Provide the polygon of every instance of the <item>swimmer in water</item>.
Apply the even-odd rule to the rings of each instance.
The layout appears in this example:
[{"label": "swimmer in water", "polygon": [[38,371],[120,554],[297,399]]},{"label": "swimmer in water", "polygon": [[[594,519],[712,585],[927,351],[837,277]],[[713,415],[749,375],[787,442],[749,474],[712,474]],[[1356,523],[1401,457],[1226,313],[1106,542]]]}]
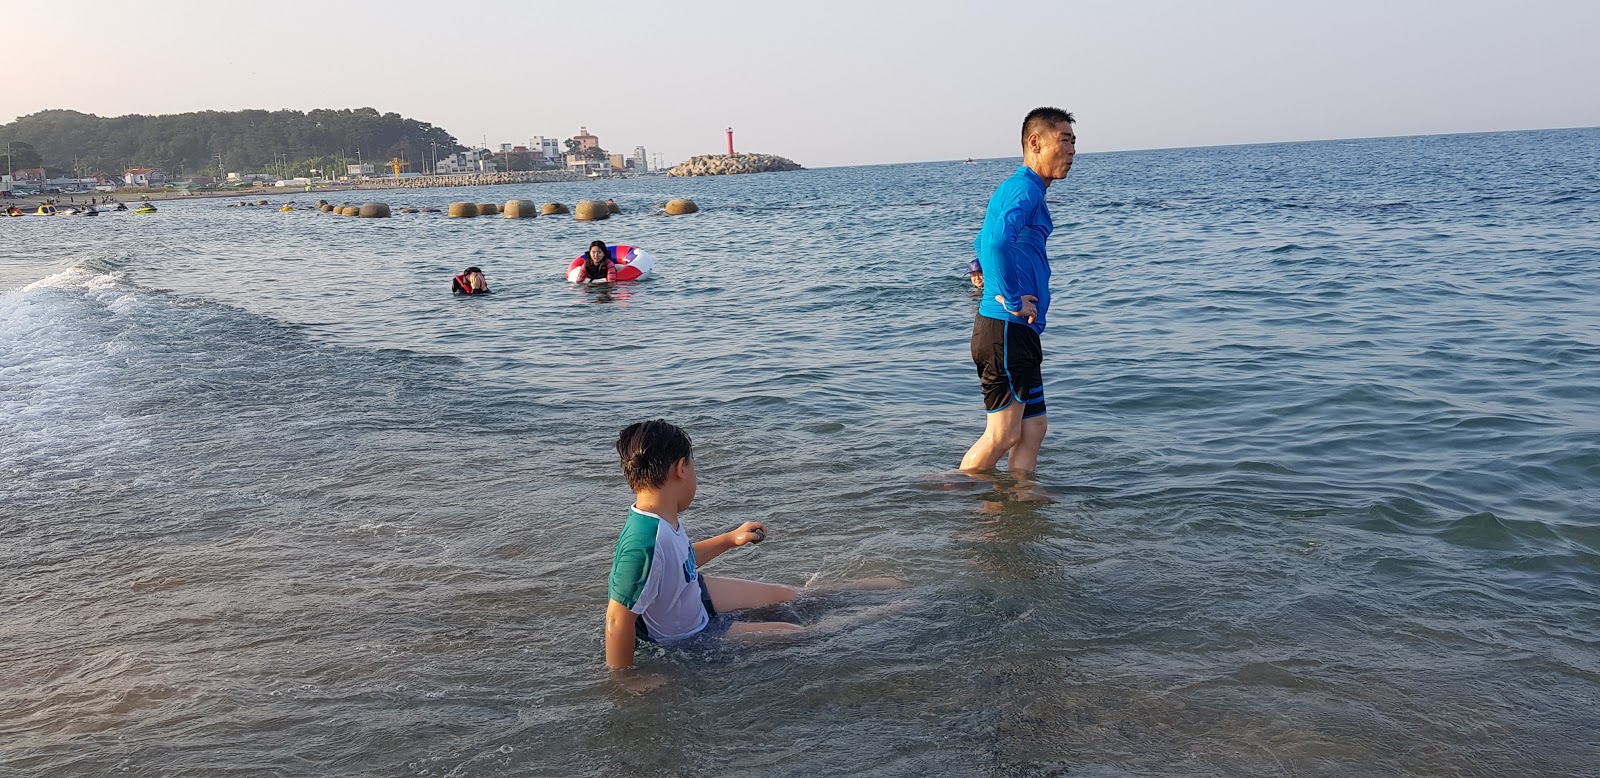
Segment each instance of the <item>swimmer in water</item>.
[{"label": "swimmer in water", "polygon": [[461,274],[454,277],[452,283],[452,294],[463,295],[491,294],[482,270],[476,266],[472,266],[465,269]]},{"label": "swimmer in water", "polygon": [[603,241],[595,240],[590,244],[584,263],[577,268],[575,273],[570,278],[574,283],[599,282],[597,281],[613,282],[617,280],[615,262],[612,261],[608,247]]}]

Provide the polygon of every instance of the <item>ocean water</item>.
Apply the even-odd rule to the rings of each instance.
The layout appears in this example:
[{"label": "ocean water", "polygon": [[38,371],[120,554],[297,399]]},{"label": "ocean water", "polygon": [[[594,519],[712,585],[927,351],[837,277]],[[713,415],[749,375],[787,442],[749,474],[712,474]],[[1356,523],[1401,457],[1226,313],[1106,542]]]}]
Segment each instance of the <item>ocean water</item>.
[{"label": "ocean water", "polygon": [[[1600,129],[1090,154],[1052,191],[1054,302],[1044,342],[1051,426],[1035,487],[951,473],[985,416],[966,346],[975,300],[962,272],[988,196],[1016,160],[846,168],[718,179],[657,179],[374,194],[394,205],[615,197],[625,213],[602,223],[406,215],[371,221],[205,202],[164,204],[155,216],[0,220],[0,776],[397,775],[1595,775],[1600,745]],[[639,653],[645,693],[612,682],[601,662],[609,553],[630,498],[610,446],[622,425],[661,415],[694,436],[702,488],[684,522],[697,537],[761,519],[770,539],[712,561],[705,572],[816,586],[894,575],[907,587],[812,600],[777,616],[808,623],[838,615],[858,623],[794,645]],[[561,283],[565,263],[595,238],[644,246],[659,258],[655,277],[604,291]],[[467,264],[485,268],[495,296],[451,299],[448,278]],[[651,210],[672,196],[694,197],[703,212],[669,219]]]}]

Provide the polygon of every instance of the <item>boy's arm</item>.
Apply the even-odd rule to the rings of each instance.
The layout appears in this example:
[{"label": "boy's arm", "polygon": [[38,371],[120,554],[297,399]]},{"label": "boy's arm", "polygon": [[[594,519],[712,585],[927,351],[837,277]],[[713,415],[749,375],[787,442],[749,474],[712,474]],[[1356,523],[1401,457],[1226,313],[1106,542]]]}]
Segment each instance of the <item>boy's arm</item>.
[{"label": "boy's arm", "polygon": [[627,669],[634,665],[636,641],[636,616],[633,612],[616,600],[609,600],[605,620],[605,654],[607,667],[613,670]]},{"label": "boy's arm", "polygon": [[693,544],[696,565],[703,565],[731,548],[755,542],[766,536],[764,523],[751,521],[743,523],[735,530],[708,538]]}]

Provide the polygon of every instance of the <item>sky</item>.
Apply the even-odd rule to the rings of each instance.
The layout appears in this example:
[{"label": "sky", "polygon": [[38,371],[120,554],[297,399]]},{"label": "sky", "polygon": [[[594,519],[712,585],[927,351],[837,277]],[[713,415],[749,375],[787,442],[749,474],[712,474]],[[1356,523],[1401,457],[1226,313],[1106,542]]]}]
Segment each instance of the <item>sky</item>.
[{"label": "sky", "polygon": [[208,110],[371,107],[439,125],[465,143],[524,143],[533,135],[571,137],[584,125],[612,152],[629,153],[640,144],[669,164],[697,154],[723,152],[723,129],[733,127],[737,150],[779,154],[811,167],[1018,156],[1020,119],[1035,105],[1055,105],[1076,114],[1080,152],[1600,125],[1599,2],[1592,0],[1346,0],[1337,3],[1284,0],[1149,0],[977,2],[870,0],[778,3],[616,0],[602,3],[511,2],[253,3],[145,0],[129,2],[7,2],[0,57],[14,77],[0,83],[0,124],[43,109],[64,108],[107,116]]}]

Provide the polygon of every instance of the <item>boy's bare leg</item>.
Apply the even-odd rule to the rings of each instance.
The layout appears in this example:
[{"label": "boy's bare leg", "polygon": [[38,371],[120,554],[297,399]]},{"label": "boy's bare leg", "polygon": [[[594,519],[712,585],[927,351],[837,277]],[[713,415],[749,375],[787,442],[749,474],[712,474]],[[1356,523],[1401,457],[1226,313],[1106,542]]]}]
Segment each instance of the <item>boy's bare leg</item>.
[{"label": "boy's bare leg", "polygon": [[718,613],[725,613],[780,604],[793,600],[800,592],[795,588],[778,584],[750,581],[737,578],[704,576],[707,590],[711,597],[712,604]]},{"label": "boy's bare leg", "polygon": [[807,631],[805,626],[784,622],[733,622],[725,633],[727,638],[744,642],[762,642],[803,637]]},{"label": "boy's bare leg", "polygon": [[1008,470],[1013,474],[1032,473],[1037,469],[1038,455],[1048,427],[1047,414],[1041,414],[1030,418],[1021,419],[1020,432],[1020,439],[1011,450],[1008,462]]},{"label": "boy's bare leg", "polygon": [[[1023,437],[1023,422],[1024,404],[1013,400],[1003,409],[987,414],[985,431],[964,456],[959,469],[970,472],[992,470],[1006,454],[1019,444]],[[1037,452],[1036,448],[1033,456],[1036,460]]]},{"label": "boy's bare leg", "polygon": [[907,582],[901,579],[890,577],[877,577],[807,588],[801,591],[806,594],[826,594],[835,592],[898,589],[908,586]]}]

